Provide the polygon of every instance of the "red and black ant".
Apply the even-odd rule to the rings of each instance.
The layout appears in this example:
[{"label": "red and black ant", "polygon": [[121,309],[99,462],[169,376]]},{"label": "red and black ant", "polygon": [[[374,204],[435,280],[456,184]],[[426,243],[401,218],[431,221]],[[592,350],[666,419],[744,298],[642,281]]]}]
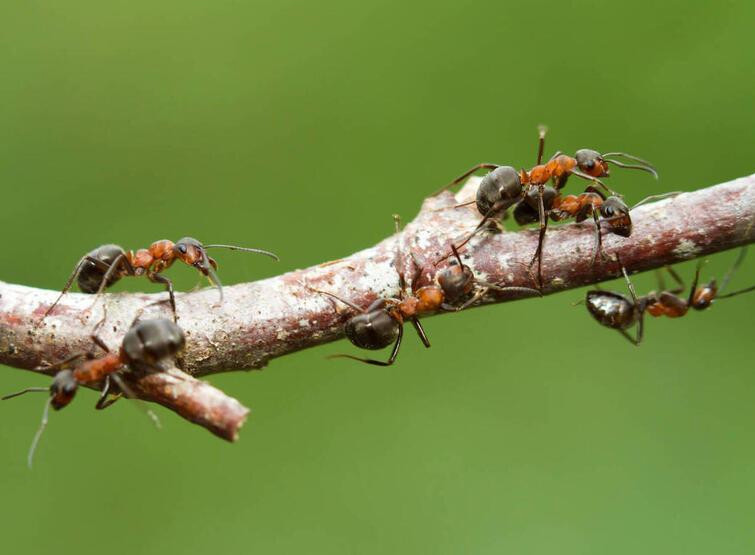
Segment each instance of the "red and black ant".
[{"label": "red and black ant", "polygon": [[[403,336],[403,326],[407,320],[412,323],[425,347],[430,348],[430,343],[419,320],[419,316],[440,310],[457,311],[470,305],[489,291],[530,293],[540,295],[539,291],[524,287],[503,287],[477,280],[470,267],[464,264],[455,248],[456,261],[438,273],[436,277],[436,283],[419,287],[420,279],[424,267],[412,256],[416,270],[411,283],[411,293],[407,295],[404,273],[399,268],[401,255],[397,236],[397,242],[394,265],[397,269],[399,280],[399,298],[377,299],[364,309],[332,293],[307,287],[313,291],[332,297],[358,312],[345,323],[345,334],[352,344],[362,349],[375,350],[383,349],[393,343],[393,348],[387,362],[345,354],[333,355],[329,358],[348,358],[370,364],[382,366],[388,366],[393,364],[398,354]],[[457,302],[470,294],[474,295],[459,308],[448,303]],[[399,216],[394,216],[397,235],[399,231]]]},{"label": "red and black ant", "polygon": [[[601,224],[606,222],[609,232],[625,238],[630,236],[632,231],[632,222],[629,208],[621,197],[611,195],[607,197],[600,191],[589,185],[584,192],[578,195],[570,195],[562,196],[559,190],[549,184],[543,188],[543,206],[546,217],[546,229],[548,219],[558,222],[573,218],[578,223],[592,217],[595,224],[595,246],[592,259],[594,264],[599,253],[604,260],[608,259],[603,250]],[[520,225],[539,222],[539,206],[538,190],[530,189],[523,199],[516,204],[513,211],[514,220]],[[632,211],[639,206],[653,200],[658,200],[680,194],[679,190],[646,197],[631,208]],[[542,238],[537,248],[542,251]],[[538,258],[541,252],[534,255]]]},{"label": "red and black ant", "polygon": [[[650,173],[657,178],[657,172],[649,162],[623,152],[611,152],[603,154],[591,149],[580,149],[571,157],[558,152],[545,164],[541,163],[544,150],[546,129],[541,126],[539,134],[537,165],[528,171],[523,169],[519,171],[512,167],[486,163],[479,164],[471,168],[434,194],[435,195],[459,183],[480,169],[492,170],[484,176],[477,190],[475,203],[483,218],[477,226],[457,247],[462,247],[483,228],[488,221],[505,216],[507,209],[523,200],[527,200],[529,205],[537,212],[540,229],[538,245],[530,265],[538,261],[538,281],[542,287],[542,249],[547,223],[547,217],[544,198],[547,182],[553,180],[552,192],[556,193],[562,189],[571,175],[585,179],[600,187],[610,195],[609,207],[617,211],[616,218],[628,216],[628,208],[625,214],[620,214],[626,207],[619,195],[607,187],[599,178],[610,176],[609,162],[623,168],[638,169]],[[614,159],[621,156],[636,163],[630,164]],[[591,192],[597,190],[593,187]]]},{"label": "red and black ant", "polygon": [[[744,259],[747,248],[742,248],[734,264],[724,277],[719,289],[715,279],[698,288],[699,275],[702,264],[698,263],[688,297],[685,299],[678,296],[684,289],[683,282],[677,273],[670,267],[665,268],[677,283],[677,288],[667,290],[660,273],[658,274],[660,291],[638,297],[623,264],[621,269],[627,284],[631,298],[619,293],[601,290],[592,290],[587,292],[585,302],[590,313],[601,325],[618,330],[626,339],[638,346],[643,339],[644,317],[645,312],[655,317],[666,316],[672,318],[677,318],[686,315],[690,308],[700,311],[709,308],[714,300],[732,297],[744,293],[755,290],[754,286],[724,295],[720,294]],[[625,331],[637,324],[636,337],[632,337]]]},{"label": "red and black ant", "polygon": [[47,317],[76,280],[81,291],[85,293],[98,295],[124,277],[145,275],[151,282],[164,284],[169,293],[169,299],[175,322],[177,320],[176,306],[172,281],[160,273],[166,270],[177,260],[195,268],[217,287],[222,302],[222,285],[215,271],[217,267],[216,261],[207,255],[206,249],[215,248],[223,248],[261,254],[279,260],[278,256],[271,252],[261,249],[218,244],[204,245],[194,238],[185,237],[174,243],[169,240],[160,240],[153,243],[146,249],[140,249],[136,251],[126,251],[118,245],[110,244],[101,246],[83,256],[74,269],[59,296],[43,315],[42,320]]},{"label": "red and black ant", "polygon": [[[92,352],[76,354],[58,363],[37,369],[48,371],[52,369],[58,369],[49,388],[45,387],[32,387],[1,397],[2,401],[32,392],[48,392],[50,396],[45,405],[40,426],[34,437],[28,456],[28,464],[31,468],[33,455],[39,440],[47,424],[50,406],[57,411],[65,407],[73,400],[79,386],[84,385],[92,386],[101,384],[101,393],[95,407],[100,411],[111,405],[123,395],[133,399],[137,397],[118,374],[128,368],[134,371],[161,371],[160,362],[168,357],[175,356],[183,350],[185,343],[184,332],[173,322],[166,319],[157,319],[140,321],[133,324],[125,335],[118,352],[111,352],[105,343],[97,336],[96,331],[104,321],[104,319],[97,325],[91,337],[94,343],[104,351],[104,355],[97,357]],[[154,414],[148,412],[159,428],[159,422]]]}]

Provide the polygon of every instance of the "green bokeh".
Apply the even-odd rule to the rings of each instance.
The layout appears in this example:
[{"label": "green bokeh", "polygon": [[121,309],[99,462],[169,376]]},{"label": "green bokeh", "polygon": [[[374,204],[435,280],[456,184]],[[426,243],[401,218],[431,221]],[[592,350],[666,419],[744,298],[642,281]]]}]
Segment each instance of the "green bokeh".
[{"label": "green bokeh", "polygon": [[[394,211],[411,218],[425,194],[482,159],[525,166],[535,159],[535,124],[550,125],[549,148],[571,152],[582,146],[636,153],[657,163],[662,181],[616,171],[613,183],[633,202],[657,190],[694,189],[752,172],[755,4],[751,2],[351,2],[5,1],[0,6],[0,163],[3,245],[0,280],[58,289],[80,254],[105,241],[135,247],[188,234],[210,241],[256,245],[282,253],[282,264],[232,253],[219,254],[224,283],[245,281],[339,257],[370,245],[389,232]],[[323,359],[325,354],[354,349],[343,342],[276,360],[262,373],[220,375],[211,380],[254,409],[237,445],[226,444],[163,410],[160,433],[126,403],[95,414],[92,391],[52,419],[31,472],[24,457],[43,408],[40,398],[24,398],[0,405],[0,537],[6,553],[512,553],[521,554],[752,553],[755,549],[755,379],[752,358],[754,296],[729,300],[680,320],[651,320],[641,349],[594,324],[583,308],[571,306],[584,292],[572,293],[482,309],[426,322],[434,347],[427,352],[410,336],[397,365],[383,370]],[[47,383],[27,373],[1,369],[0,391]],[[736,253],[714,256],[703,274],[720,275]],[[176,267],[170,274],[184,290],[197,281],[189,270]],[[749,258],[733,286],[751,284],[755,257]],[[652,288],[652,276],[637,277],[639,290]],[[694,265],[678,268],[689,279]]]}]

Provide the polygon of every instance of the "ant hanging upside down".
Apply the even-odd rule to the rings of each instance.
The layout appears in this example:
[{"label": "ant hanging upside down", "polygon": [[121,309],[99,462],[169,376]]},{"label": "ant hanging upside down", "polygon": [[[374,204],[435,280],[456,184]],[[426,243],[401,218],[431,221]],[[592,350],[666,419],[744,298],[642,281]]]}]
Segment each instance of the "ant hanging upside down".
[{"label": "ant hanging upside down", "polygon": [[[1,397],[2,401],[32,392],[48,392],[50,396],[45,405],[42,421],[30,448],[28,456],[28,464],[31,468],[34,451],[47,424],[50,406],[57,411],[65,407],[73,400],[79,386],[84,385],[92,386],[101,385],[101,392],[95,408],[101,410],[111,405],[123,395],[135,399],[135,395],[119,374],[129,369],[133,371],[161,371],[160,362],[181,352],[185,344],[184,332],[172,321],[165,319],[144,320],[134,323],[124,337],[119,352],[111,352],[106,345],[96,334],[97,329],[101,326],[105,318],[97,324],[91,337],[94,343],[104,351],[103,356],[97,357],[92,352],[76,354],[59,363],[37,369],[48,371],[52,369],[58,369],[49,388],[41,387],[32,387]],[[156,415],[148,413],[159,427]]]},{"label": "ant hanging upside down", "polygon": [[126,251],[118,245],[110,244],[101,246],[83,256],[74,269],[59,296],[43,315],[42,321],[50,314],[76,280],[82,292],[98,295],[124,277],[145,275],[151,282],[164,284],[169,293],[169,298],[174,320],[177,321],[176,305],[172,281],[161,273],[178,260],[196,269],[217,287],[222,301],[222,286],[216,273],[217,265],[216,261],[207,255],[206,250],[212,248],[224,248],[261,254],[279,260],[274,253],[260,249],[217,244],[203,245],[195,238],[185,237],[174,243],[169,240],[162,240],[152,243],[149,248],[132,251]]},{"label": "ant hanging upside down", "polygon": [[[742,248],[734,264],[722,280],[720,289],[714,279],[701,287],[697,287],[702,264],[698,263],[694,278],[687,299],[678,296],[684,289],[684,285],[678,274],[670,267],[665,268],[677,284],[676,288],[667,291],[660,273],[658,273],[660,292],[652,292],[644,296],[638,297],[625,268],[621,267],[631,298],[616,292],[593,290],[587,292],[585,302],[590,313],[601,325],[618,330],[626,339],[638,346],[643,339],[644,317],[645,312],[655,317],[666,316],[672,318],[677,318],[686,315],[690,308],[700,311],[709,308],[715,299],[727,298],[755,290],[755,285],[723,296],[720,294],[744,259],[747,248]],[[636,336],[632,337],[626,330],[637,324]]]},{"label": "ant hanging upside down", "polygon": [[[394,262],[399,278],[399,298],[385,298],[376,300],[364,309],[332,293],[308,287],[315,292],[334,298],[358,312],[345,323],[345,336],[358,348],[370,350],[381,350],[393,343],[393,348],[387,362],[345,354],[333,355],[329,358],[348,358],[373,365],[388,366],[393,364],[398,354],[403,336],[403,327],[406,320],[411,321],[425,347],[430,348],[430,343],[419,320],[420,316],[440,310],[457,311],[468,307],[491,290],[504,293],[514,292],[541,295],[538,290],[525,287],[503,287],[476,279],[471,269],[463,263],[454,246],[455,261],[437,274],[434,284],[419,287],[420,278],[424,268],[411,254],[416,270],[411,283],[411,293],[407,294],[404,273],[399,268],[401,253],[398,236]],[[449,303],[455,303],[471,295],[469,299],[458,307]],[[394,215],[397,235],[400,230],[399,217]]]},{"label": "ant hanging upside down", "polygon": [[[486,163],[478,164],[435,193],[439,193],[459,183],[480,169],[492,170],[484,176],[477,190],[475,203],[483,217],[477,226],[457,247],[461,248],[475,236],[491,220],[504,217],[509,208],[523,201],[530,210],[526,222],[540,222],[538,246],[530,264],[538,263],[538,282],[542,287],[542,249],[549,215],[545,200],[546,192],[553,198],[559,197],[559,191],[565,186],[569,176],[573,175],[592,182],[593,186],[588,189],[589,197],[583,197],[576,205],[565,202],[561,211],[566,214],[559,219],[581,216],[589,217],[590,212],[595,216],[600,210],[598,204],[605,205],[604,212],[611,215],[605,217],[615,220],[618,231],[625,233],[632,232],[628,208],[619,195],[607,187],[599,178],[610,176],[609,162],[620,167],[645,171],[657,178],[657,172],[650,163],[629,154],[618,152],[601,153],[590,149],[579,149],[573,158],[558,152],[545,164],[541,164],[544,151],[546,128],[540,127],[537,163],[529,172],[523,169],[519,171],[512,167]],[[622,157],[636,163],[630,164],[619,161],[616,157]],[[609,194],[607,198],[598,192],[597,185]],[[537,216],[536,220],[531,218],[532,210]],[[554,185],[548,188],[547,183],[552,180]]]}]

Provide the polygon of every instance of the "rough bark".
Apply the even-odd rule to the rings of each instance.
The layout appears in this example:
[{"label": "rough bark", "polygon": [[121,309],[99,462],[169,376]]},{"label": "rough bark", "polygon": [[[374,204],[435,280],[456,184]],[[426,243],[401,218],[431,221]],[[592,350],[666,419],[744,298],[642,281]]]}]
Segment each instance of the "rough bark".
[{"label": "rough bark", "polygon": [[[224,303],[220,304],[217,291],[210,289],[176,295],[179,323],[187,335],[187,347],[181,362],[182,371],[150,375],[133,383],[139,395],[163,405],[225,438],[234,440],[248,410],[216,389],[195,378],[215,373],[264,367],[272,358],[341,338],[344,323],[354,311],[308,289],[306,285],[331,292],[363,308],[377,298],[398,295],[398,277],[393,258],[398,241],[402,251],[398,265],[409,279],[415,273],[410,251],[427,267],[419,279],[431,281],[437,268],[432,263],[447,252],[451,241],[457,241],[474,228],[480,218],[474,205],[454,208],[455,204],[472,199],[479,179],[473,177],[456,196],[449,192],[426,199],[419,214],[397,235],[392,235],[375,246],[342,259],[256,282],[226,287]],[[630,272],[647,270],[751,243],[755,238],[755,174],[729,182],[633,209],[633,233],[629,239],[605,234],[604,247],[609,256],[617,254]],[[74,293],[67,295],[41,326],[38,320],[59,293],[0,282],[0,363],[29,370],[91,348],[90,331],[103,314],[103,302],[89,311],[93,296]],[[543,257],[544,295],[618,277],[620,269],[616,262],[591,264],[594,245],[594,223],[589,222],[549,227]],[[506,286],[535,287],[528,265],[537,246],[537,230],[525,231],[480,234],[464,249],[463,258],[480,279]],[[107,324],[99,335],[114,349],[118,344],[139,311],[142,318],[170,317],[165,293],[145,294],[117,293],[106,295]],[[495,293],[485,296],[479,304],[512,301],[522,296]],[[386,217],[386,231],[391,231],[392,222]]]}]

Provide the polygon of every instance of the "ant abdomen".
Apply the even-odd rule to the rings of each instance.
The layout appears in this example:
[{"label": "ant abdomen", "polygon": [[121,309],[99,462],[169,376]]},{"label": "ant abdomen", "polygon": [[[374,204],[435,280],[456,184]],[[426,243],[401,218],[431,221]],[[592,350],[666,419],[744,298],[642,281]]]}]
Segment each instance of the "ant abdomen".
[{"label": "ant abdomen", "polygon": [[345,326],[345,334],[352,344],[362,349],[377,350],[385,348],[396,340],[400,324],[382,307],[374,308],[375,302],[367,312],[355,316],[348,320]]},{"label": "ant abdomen", "polygon": [[484,176],[478,188],[476,196],[476,204],[478,209],[481,214],[485,215],[495,208],[501,211],[513,205],[520,198],[522,190],[521,180],[518,172],[512,166],[499,166]]},{"label": "ant abdomen", "polygon": [[[539,222],[539,206],[538,189],[535,187],[531,187],[525,196],[516,206],[513,212],[514,218],[519,226]],[[545,212],[549,212],[552,208],[554,201],[559,194],[556,188],[549,185],[543,186],[543,204]]]},{"label": "ant abdomen", "polygon": [[[84,261],[78,275],[77,282],[80,290],[85,293],[90,294],[97,293],[101,285],[104,276],[107,270],[115,261],[120,256],[125,254],[123,248],[114,244],[101,245],[87,254],[93,258],[102,262],[103,266],[99,267],[94,263],[88,260]],[[104,288],[108,288],[118,281],[122,276],[116,272],[112,272],[107,281]]]},{"label": "ant abdomen", "polygon": [[596,290],[587,292],[586,299],[586,303],[589,313],[602,325],[615,329],[624,330],[629,328],[636,322],[639,317],[639,313],[636,309],[634,303],[629,299],[620,294],[607,291]]},{"label": "ant abdomen", "polygon": [[153,319],[139,322],[131,327],[124,337],[122,345],[122,352],[125,360],[128,364],[137,366],[141,363],[148,366],[152,366],[157,362],[169,356],[173,356],[181,351],[185,344],[185,336],[181,328],[172,321],[167,319]]}]

